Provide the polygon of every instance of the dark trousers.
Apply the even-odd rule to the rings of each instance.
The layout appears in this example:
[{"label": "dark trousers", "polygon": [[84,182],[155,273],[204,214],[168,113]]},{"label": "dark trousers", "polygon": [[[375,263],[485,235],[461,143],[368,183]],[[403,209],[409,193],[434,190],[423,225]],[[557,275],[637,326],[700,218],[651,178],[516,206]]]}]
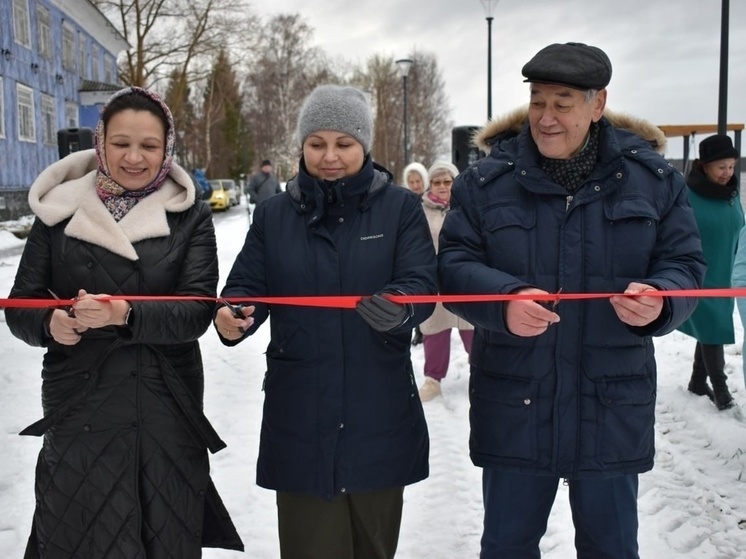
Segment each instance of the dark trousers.
[{"label": "dark trousers", "polygon": [[[490,469],[483,469],[483,495],[485,514],[480,559],[540,559],[539,541],[546,531],[548,518],[556,495],[559,479],[555,477],[505,473]],[[575,545],[578,559],[639,559],[637,538],[638,524],[637,507],[638,475],[626,475],[612,478],[569,480],[569,497],[575,531]]]},{"label": "dark trousers", "polygon": [[403,506],[403,487],[338,496],[331,501],[308,495],[277,492],[279,537],[282,559],[393,559],[397,547]]}]

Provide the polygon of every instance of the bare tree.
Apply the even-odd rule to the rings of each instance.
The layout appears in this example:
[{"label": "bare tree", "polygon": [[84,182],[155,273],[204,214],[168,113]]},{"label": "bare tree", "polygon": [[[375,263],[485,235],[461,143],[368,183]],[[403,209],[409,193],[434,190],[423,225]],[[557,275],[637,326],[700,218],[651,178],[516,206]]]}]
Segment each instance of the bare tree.
[{"label": "bare tree", "polygon": [[414,62],[407,77],[407,117],[409,161],[404,161],[404,132],[403,81],[399,75],[393,58],[375,55],[368,60],[365,70],[358,72],[354,80],[373,94],[375,110],[375,128],[372,152],[374,159],[394,173],[395,181],[399,183],[404,167],[410,162],[417,161],[429,166],[437,159],[445,157],[450,130],[448,115],[450,111],[445,93],[445,84],[434,55],[416,51],[409,56]]},{"label": "bare tree", "polygon": [[298,148],[295,136],[295,128],[299,111],[304,98],[318,84],[335,80],[322,53],[312,45],[313,30],[303,22],[298,14],[281,14],[273,17],[263,26],[249,71],[246,76],[244,93],[247,109],[249,127],[253,133],[254,152],[258,160],[271,159],[280,178],[288,178],[292,174],[298,155]]},{"label": "bare tree", "polygon": [[[153,87],[159,80],[171,76],[174,69],[187,76],[194,60],[201,58],[212,58],[214,52],[221,48],[231,49],[240,42],[244,36],[240,31],[252,17],[246,0],[111,0],[93,0],[94,4],[106,14],[133,47],[120,66],[120,75],[123,82],[129,85]],[[189,81],[185,77],[184,86]]]},{"label": "bare tree", "polygon": [[450,109],[445,89],[445,82],[435,56],[431,53],[416,51],[409,56],[415,62],[410,70],[407,86],[408,90],[408,122],[410,146],[410,160],[422,162],[429,166],[437,159],[450,159],[447,148],[450,142],[450,134],[451,124],[449,120]]},{"label": "bare tree", "polygon": [[392,58],[374,54],[367,62],[365,69],[359,70],[354,79],[355,83],[363,90],[370,93],[375,115],[374,132],[372,147],[372,155],[374,160],[395,173],[403,167],[403,115],[402,82],[398,76],[396,67]]}]

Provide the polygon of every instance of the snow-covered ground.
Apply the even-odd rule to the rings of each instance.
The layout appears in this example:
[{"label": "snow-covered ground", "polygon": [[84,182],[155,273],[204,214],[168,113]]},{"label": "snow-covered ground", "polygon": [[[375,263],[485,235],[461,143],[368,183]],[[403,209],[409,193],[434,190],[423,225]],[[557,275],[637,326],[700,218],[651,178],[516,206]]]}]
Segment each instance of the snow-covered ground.
[{"label": "snow-covered ground", "polygon": [[[686,392],[695,341],[677,332],[656,340],[659,376],[656,469],[641,476],[639,507],[641,556],[647,559],[746,558],[746,423],[740,409],[720,412],[705,398],[697,398]],[[454,334],[451,370],[443,383],[444,396],[424,405],[431,435],[430,478],[405,490],[405,504],[398,559],[457,559],[478,557],[482,515],[480,471],[471,464],[468,455],[468,364],[459,339]],[[261,386],[265,366],[263,353],[269,338],[266,324],[254,337],[234,348],[224,348],[211,328],[201,340],[206,372],[206,413],[229,447],[211,458],[214,479],[246,545],[246,557],[253,559],[279,558],[274,493],[257,487],[253,481],[263,398]],[[12,337],[6,327],[0,327],[0,508],[0,558],[22,558],[33,510],[33,472],[41,440],[17,435],[20,430],[40,417],[40,366],[43,350],[29,347]],[[542,545],[544,559],[574,558],[573,529],[565,487],[561,486]],[[242,243],[249,222],[243,205],[215,218],[222,278],[226,275]],[[746,393],[741,365],[740,344],[743,334],[738,317],[734,315],[739,343],[725,348],[730,387],[739,406],[746,409]],[[12,284],[23,242],[0,234],[0,292],[6,295]],[[412,350],[419,383],[422,379],[423,352],[421,344]],[[243,555],[222,550],[204,550],[206,559],[225,559]]]}]

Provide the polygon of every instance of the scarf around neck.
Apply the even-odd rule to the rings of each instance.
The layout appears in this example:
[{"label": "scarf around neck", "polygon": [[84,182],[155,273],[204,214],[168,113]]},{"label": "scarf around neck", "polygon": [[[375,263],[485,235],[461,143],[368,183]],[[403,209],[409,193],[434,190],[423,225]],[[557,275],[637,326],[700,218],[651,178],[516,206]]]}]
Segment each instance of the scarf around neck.
[{"label": "scarf around neck", "polygon": [[112,216],[117,221],[121,220],[139,201],[160,188],[170,171],[173,160],[175,137],[173,117],[168,107],[159,95],[154,92],[135,86],[122,89],[112,95],[107,102],[106,106],[119,97],[130,94],[137,94],[142,95],[156,102],[165,115],[168,124],[165,136],[166,143],[162,165],[155,179],[143,189],[132,191],[126,189],[120,185],[111,177],[106,158],[105,147],[105,129],[103,119],[99,120],[95,133],[95,148],[98,164],[96,179],[96,187],[98,195]]},{"label": "scarf around neck", "polygon": [[570,159],[552,159],[540,155],[539,167],[556,183],[562,186],[570,192],[576,191],[589,176],[597,164],[600,129],[598,123],[591,123],[588,140],[579,154]]}]

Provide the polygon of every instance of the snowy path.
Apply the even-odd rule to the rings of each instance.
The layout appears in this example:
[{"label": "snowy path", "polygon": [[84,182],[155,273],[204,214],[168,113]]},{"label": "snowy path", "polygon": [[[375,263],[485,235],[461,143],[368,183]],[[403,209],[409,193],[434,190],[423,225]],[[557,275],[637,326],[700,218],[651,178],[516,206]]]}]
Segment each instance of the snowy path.
[{"label": "snowy path", "polygon": [[[685,390],[695,343],[677,332],[656,341],[659,366],[659,381],[656,468],[641,477],[639,506],[641,556],[645,559],[731,559],[746,558],[746,421],[739,409],[719,413],[709,401],[689,395]],[[263,395],[261,389],[268,332],[266,325],[250,340],[235,348],[224,348],[211,329],[201,340],[206,369],[206,413],[229,448],[211,457],[214,479],[248,548],[245,555],[219,550],[205,550],[205,559],[276,559],[278,555],[274,494],[254,485],[255,467]],[[468,367],[459,338],[454,334],[451,371],[443,384],[444,396],[424,405],[431,436],[430,478],[405,490],[405,505],[398,559],[457,559],[478,557],[482,516],[480,472],[468,459]],[[39,372],[43,350],[25,346],[0,325],[0,491],[0,558],[22,558],[33,510],[33,471],[41,440],[16,434],[40,415]],[[574,556],[572,524],[565,486],[561,486],[542,546],[544,559],[566,559]],[[246,214],[237,209],[216,218],[222,279],[243,242],[247,223]],[[746,393],[742,379],[740,347],[725,348],[731,388],[739,405],[746,411]],[[0,257],[0,292],[7,293],[12,283],[19,256]],[[422,381],[422,345],[412,349],[418,383]],[[736,317],[739,341],[742,333]]]}]

